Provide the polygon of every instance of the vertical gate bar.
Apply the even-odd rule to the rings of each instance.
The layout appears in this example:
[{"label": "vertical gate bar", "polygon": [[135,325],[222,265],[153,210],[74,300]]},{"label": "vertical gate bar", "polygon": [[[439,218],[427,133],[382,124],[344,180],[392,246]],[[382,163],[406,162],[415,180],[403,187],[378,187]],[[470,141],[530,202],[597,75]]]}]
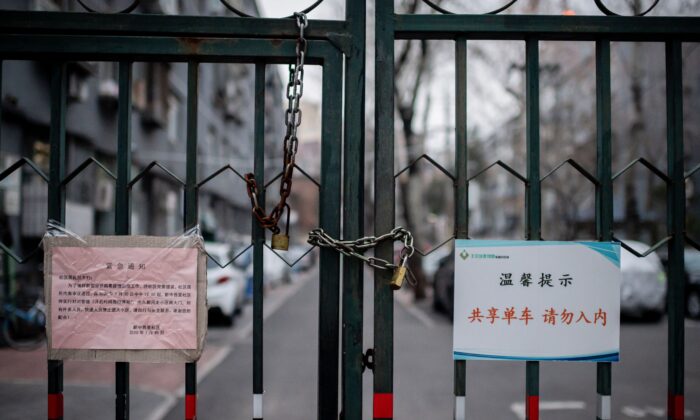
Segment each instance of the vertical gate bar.
[{"label": "vertical gate bar", "polygon": [[[65,223],[65,190],[61,183],[65,175],[66,167],[65,116],[66,108],[66,96],[67,92],[66,63],[57,63],[52,67],[51,80],[51,108],[50,131],[50,169],[48,191],[48,218],[63,224]],[[48,370],[48,396],[47,419],[52,420],[62,420],[64,408],[63,399],[63,362],[59,360],[48,360],[47,366]]]},{"label": "vertical gate bar", "polygon": [[[186,134],[186,168],[184,229],[188,230],[196,226],[198,221],[198,200],[197,177],[198,162],[197,145],[198,139],[197,135],[198,125],[198,62],[188,62],[187,96],[187,114],[186,119],[187,123]],[[196,375],[197,369],[196,362],[186,363],[185,370],[185,420],[192,420],[196,419],[197,393],[196,389],[197,381]]]},{"label": "vertical gate bar", "polygon": [[[528,240],[541,240],[541,206],[540,183],[540,142],[539,113],[539,45],[537,39],[529,38],[526,42],[526,141],[527,167],[526,206],[526,236]],[[526,419],[535,420],[539,419],[539,361],[526,361]]]},{"label": "vertical gate bar", "polygon": [[[346,0],[346,16],[352,36],[353,48],[350,54],[346,56],[345,71],[344,167],[343,188],[343,236],[345,240],[353,240],[363,236],[364,200],[364,150],[365,46],[366,0]],[[347,420],[362,420],[362,362],[363,340],[363,264],[359,259],[343,257],[342,326],[342,390],[341,395],[343,418]]]},{"label": "vertical gate bar", "polygon": [[[323,63],[323,77],[322,96],[323,100],[322,119],[321,175],[319,221],[320,227],[333,237],[340,237],[341,164],[342,146],[342,90],[337,88],[342,85],[342,56],[338,55]],[[340,257],[335,250],[324,248],[320,250],[319,283],[319,328],[318,391],[318,420],[334,420],[338,419],[339,353]]]},{"label": "vertical gate bar", "polygon": [[67,71],[65,63],[58,63],[53,66],[51,76],[51,104],[50,137],[50,166],[48,200],[48,218],[61,223],[65,223],[65,190],[61,183],[65,175],[66,169],[65,119],[67,87]]},{"label": "vertical gate bar", "polygon": [[[596,188],[596,235],[599,241],[612,241],[613,215],[612,157],[611,83],[610,68],[610,40],[597,40],[596,45],[596,105],[597,127],[597,176],[599,183]],[[597,367],[597,420],[609,420],[611,416],[611,378],[612,374],[610,362],[598,362]]]},{"label": "vertical gate bar", "polygon": [[[117,132],[117,174],[115,198],[115,235],[130,235],[130,197],[129,184],[131,176],[131,116],[132,102],[131,93],[132,63],[128,61],[120,61],[119,66],[118,127]],[[125,362],[117,362],[115,366],[115,411],[117,420],[129,420],[129,364]]]},{"label": "vertical gate bar", "polygon": [[[253,420],[263,420],[263,282],[263,267],[265,232],[253,214],[252,219],[253,253],[253,264],[254,268],[253,277]],[[255,103],[254,126],[254,174],[256,179],[263,183],[265,174],[264,168],[265,134],[265,93],[266,65],[258,62],[255,66]],[[265,192],[260,190],[259,203],[265,203]]]},{"label": "vertical gate bar", "polygon": [[[393,96],[394,82],[394,1],[383,0],[375,2],[375,52],[376,56],[375,77],[375,167],[374,182],[375,198],[374,207],[375,235],[384,234],[392,230],[395,224],[394,136],[394,100]],[[393,419],[393,326],[394,308],[393,293],[389,286],[392,273],[386,270],[374,269],[374,347],[375,363],[373,389],[373,419]],[[375,249],[375,254],[378,258],[393,260],[393,244],[387,241],[378,245]]]},{"label": "vertical gate bar", "polygon": [[[1,257],[2,259],[3,286],[3,298],[7,300],[11,297],[12,293],[12,287],[9,276],[8,274],[10,270],[9,265],[9,255],[3,252]],[[2,106],[0,106],[0,159],[2,156]],[[3,60],[0,59],[0,98],[3,98],[2,89]],[[13,303],[12,300],[8,302]]]},{"label": "vertical gate bar", "polygon": [[[3,70],[4,62],[1,58],[0,61],[0,98],[2,98],[2,93],[3,89],[2,82]],[[0,152],[2,149],[1,147],[2,143],[2,108],[0,105]],[[10,284],[6,280],[5,284]],[[6,294],[3,296],[7,296],[10,294]]]},{"label": "vertical gate bar", "polygon": [[[467,173],[468,167],[467,132],[467,38],[459,37],[455,42],[456,87],[455,102],[456,124],[455,138],[456,142],[455,165],[456,177],[455,200],[455,239],[468,239],[468,186]],[[454,420],[464,420],[466,413],[466,360],[454,361],[454,391],[455,397]]]},{"label": "vertical gate bar", "polygon": [[668,293],[668,420],[679,420],[684,418],[684,331],[685,297],[684,251],[685,207],[684,156],[683,129],[682,54],[681,41],[674,40],[666,42],[666,83],[667,117],[667,155],[670,184],[667,190],[667,230],[672,237],[668,244],[668,272],[669,276]]}]

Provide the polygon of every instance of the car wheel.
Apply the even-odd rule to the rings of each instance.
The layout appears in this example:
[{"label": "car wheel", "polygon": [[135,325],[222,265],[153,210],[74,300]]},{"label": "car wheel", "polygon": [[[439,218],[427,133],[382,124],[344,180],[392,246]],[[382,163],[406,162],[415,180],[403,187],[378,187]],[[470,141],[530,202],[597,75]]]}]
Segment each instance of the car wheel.
[{"label": "car wheel", "polygon": [[233,326],[234,322],[235,315],[235,311],[232,311],[232,313],[228,315],[221,312],[221,316],[222,324],[227,327],[229,327]]},{"label": "car wheel", "polygon": [[660,321],[663,317],[663,311],[650,311],[645,313],[644,314],[642,318],[642,319],[649,322],[655,323]]},{"label": "car wheel", "polygon": [[687,300],[686,307],[687,313],[690,318],[696,319],[700,319],[700,291],[696,290],[691,290],[688,295]]},{"label": "car wheel", "polygon": [[447,299],[446,306],[447,312],[451,321],[453,322],[454,316],[454,285],[452,284],[448,286],[447,291]]},{"label": "car wheel", "polygon": [[433,299],[432,306],[434,311],[442,313],[444,309],[439,299],[438,294],[435,290],[433,294]]}]

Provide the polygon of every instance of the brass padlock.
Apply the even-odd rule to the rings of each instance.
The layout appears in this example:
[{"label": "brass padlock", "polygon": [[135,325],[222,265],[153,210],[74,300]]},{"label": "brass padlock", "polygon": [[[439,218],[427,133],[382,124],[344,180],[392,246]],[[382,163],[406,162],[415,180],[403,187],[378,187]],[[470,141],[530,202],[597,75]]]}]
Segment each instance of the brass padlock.
[{"label": "brass padlock", "polygon": [[289,247],[289,236],[281,233],[272,234],[271,243],[272,250],[287,251]]},{"label": "brass padlock", "polygon": [[291,210],[288,204],[285,204],[286,215],[286,219],[285,234],[279,233],[279,229],[277,227],[277,233],[273,233],[271,240],[271,246],[273,250],[284,251],[288,251],[289,247],[289,230],[290,216]]},{"label": "brass padlock", "polygon": [[407,271],[407,267],[402,265],[398,267],[394,270],[390,285],[393,290],[397,290],[401,288],[404,282],[406,275]]}]

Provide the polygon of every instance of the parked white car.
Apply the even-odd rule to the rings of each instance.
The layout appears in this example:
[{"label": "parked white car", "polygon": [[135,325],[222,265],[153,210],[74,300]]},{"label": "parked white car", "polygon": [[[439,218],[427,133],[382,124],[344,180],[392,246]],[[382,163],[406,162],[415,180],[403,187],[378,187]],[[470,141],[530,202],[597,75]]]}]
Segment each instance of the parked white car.
[{"label": "parked white car", "polygon": [[686,290],[686,311],[688,316],[695,319],[700,319],[700,251],[693,249],[685,249],[685,256]]},{"label": "parked white car", "polygon": [[[621,313],[628,316],[641,317],[647,316],[653,319],[659,319],[665,311],[667,287],[666,274],[658,254],[653,252],[643,258],[637,257],[622,247],[621,258],[622,282],[621,287]],[[644,252],[651,246],[637,241],[625,240],[624,242],[640,254]]]},{"label": "parked white car", "polygon": [[[237,265],[235,261],[222,268],[211,258],[207,258],[207,298],[209,310],[215,312],[220,315],[224,323],[228,326],[232,325],[236,314],[241,312],[245,298],[246,277],[245,270]],[[210,256],[214,258],[223,265],[229,262],[232,257],[232,249],[230,245],[219,243],[205,243],[205,247]]]},{"label": "parked white car", "polygon": [[[263,280],[264,286],[272,288],[284,283],[289,283],[291,280],[291,268],[284,260],[268,247],[264,245]],[[243,258],[251,262],[247,267],[247,276],[252,279],[254,268],[252,262],[253,258],[253,248],[251,247],[239,258]],[[285,256],[285,253],[290,251],[279,251],[280,255]]]}]

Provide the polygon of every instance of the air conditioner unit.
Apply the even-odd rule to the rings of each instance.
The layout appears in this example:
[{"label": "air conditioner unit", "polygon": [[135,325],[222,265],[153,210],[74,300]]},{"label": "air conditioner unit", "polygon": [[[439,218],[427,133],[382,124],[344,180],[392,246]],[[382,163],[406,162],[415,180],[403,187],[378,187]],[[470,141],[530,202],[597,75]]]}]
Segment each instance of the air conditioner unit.
[{"label": "air conditioner unit", "polygon": [[84,102],[88,98],[89,94],[89,88],[87,82],[83,76],[73,72],[68,75],[68,82],[67,93],[69,98],[76,101],[80,102]]},{"label": "air conditioner unit", "polygon": [[107,212],[112,210],[114,202],[115,188],[114,183],[110,179],[102,178],[98,178],[95,187],[94,206],[96,210]]},{"label": "air conditioner unit", "polygon": [[98,97],[101,102],[109,104],[117,103],[118,101],[119,90],[118,85],[115,80],[111,79],[104,79],[99,82],[98,89]]},{"label": "air conditioner unit", "polygon": [[132,87],[132,104],[134,108],[141,111],[145,109],[147,100],[146,99],[146,82],[142,79],[138,79],[133,82]]}]

